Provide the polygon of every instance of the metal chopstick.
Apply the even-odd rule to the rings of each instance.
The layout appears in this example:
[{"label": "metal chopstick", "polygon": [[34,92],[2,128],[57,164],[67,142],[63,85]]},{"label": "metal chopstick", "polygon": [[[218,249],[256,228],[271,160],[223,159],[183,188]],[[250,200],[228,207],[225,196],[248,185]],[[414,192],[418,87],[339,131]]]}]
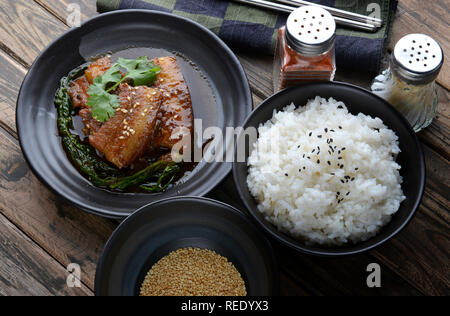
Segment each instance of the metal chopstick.
[{"label": "metal chopstick", "polygon": [[[264,0],[232,0],[232,1],[249,5],[262,8],[273,10],[279,12],[290,13],[297,8],[295,7],[277,3]],[[360,22],[344,18],[338,17],[334,17],[337,24],[350,27],[361,30],[365,31],[374,32],[379,28],[373,24]]]},{"label": "metal chopstick", "polygon": [[383,21],[380,19],[364,15],[335,8],[317,4],[306,1],[298,0],[274,0],[287,5],[291,5],[295,7],[299,7],[309,5],[317,6],[327,10],[334,16],[337,17],[353,20],[365,23],[372,24],[378,27],[383,26]]}]

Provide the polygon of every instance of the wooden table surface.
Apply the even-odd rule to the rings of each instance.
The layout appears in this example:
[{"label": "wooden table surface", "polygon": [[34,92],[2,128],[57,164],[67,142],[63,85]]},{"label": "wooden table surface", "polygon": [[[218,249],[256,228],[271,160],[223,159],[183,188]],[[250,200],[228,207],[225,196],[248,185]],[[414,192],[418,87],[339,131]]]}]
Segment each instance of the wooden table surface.
[{"label": "wooden table surface", "polygon": [[[96,15],[95,0],[0,0],[0,295],[93,295],[96,264],[105,242],[117,226],[117,222],[87,214],[67,204],[44,187],[30,171],[20,151],[15,123],[15,103],[21,83],[31,64],[45,46],[67,29],[68,3],[79,3],[83,20]],[[449,98],[449,61],[448,57],[439,79],[439,115],[431,126],[419,134],[426,157],[427,183],[423,201],[414,219],[400,235],[376,250],[356,256],[336,259],[318,258],[297,254],[279,245],[275,245],[281,265],[281,295],[450,295],[449,264],[449,208],[450,190],[449,161],[450,157],[449,142],[450,115]],[[401,0],[394,28],[393,44],[405,34],[417,32],[429,34],[439,40],[445,52],[450,53],[448,14],[449,0]],[[249,55],[239,55],[250,81],[256,106],[271,93],[271,57]],[[242,209],[231,179],[227,178],[210,196]],[[363,72],[353,72],[339,70],[337,80],[349,82],[368,88],[372,78]],[[373,289],[366,287],[367,267],[371,263],[378,263],[381,267],[382,287]],[[71,262],[81,265],[81,288],[66,287],[67,267]]]}]

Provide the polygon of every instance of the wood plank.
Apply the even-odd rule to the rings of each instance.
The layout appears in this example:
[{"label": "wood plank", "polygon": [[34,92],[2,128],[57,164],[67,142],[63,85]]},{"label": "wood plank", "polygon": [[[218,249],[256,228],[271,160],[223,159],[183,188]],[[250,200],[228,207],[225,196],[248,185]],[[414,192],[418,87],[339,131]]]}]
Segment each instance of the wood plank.
[{"label": "wood plank", "polygon": [[432,295],[450,295],[450,252],[450,215],[448,211],[450,207],[450,178],[448,174],[449,162],[430,148],[425,146],[426,161],[428,173],[426,190],[423,201],[414,219],[406,229],[396,238],[386,245],[373,252],[374,256],[386,263],[393,269],[407,280],[416,283],[426,293]]},{"label": "wood plank", "polygon": [[51,0],[33,0],[42,6],[42,7],[62,21],[67,24],[67,18],[70,13],[68,10],[69,4],[76,4],[80,6],[81,20],[83,21],[93,16],[97,15],[96,8],[96,1],[92,0],[79,0],[75,1],[71,0],[61,0],[57,1]]},{"label": "wood plank", "polygon": [[89,288],[93,289],[96,266],[98,259],[107,239],[117,225],[112,221],[88,214],[68,205],[44,187],[30,171],[14,138],[10,137],[0,129],[0,212],[43,248],[64,266],[73,263],[80,264],[82,271],[82,280]]},{"label": "wood plank", "polygon": [[[80,263],[83,271],[83,280],[89,287],[93,288],[93,284],[97,260],[106,240],[116,226],[113,222],[83,213],[69,206],[44,188],[40,183],[30,172],[16,143],[7,142],[3,144],[9,149],[2,150],[0,170],[7,172],[11,170],[20,170],[18,181],[11,181],[0,177],[0,197],[0,206],[7,217],[36,241],[64,265],[74,262]],[[60,33],[66,28],[63,24],[52,17],[38,5],[22,1],[8,1],[0,0],[3,6],[0,10],[0,14],[7,12],[11,15],[16,11],[18,36],[14,33],[2,38],[14,48],[20,47],[17,43],[28,36],[24,26],[44,32],[49,29],[53,29],[54,33],[40,41],[30,44],[30,54],[20,56],[31,62],[42,48],[49,41]],[[15,104],[19,88],[26,72],[24,67],[14,62],[12,58],[0,50],[0,86],[3,92],[0,101],[0,125],[16,137],[15,130]],[[2,29],[0,32],[8,31]],[[37,38],[41,38],[38,33]]]},{"label": "wood plank", "polygon": [[450,160],[450,141],[449,137],[450,125],[450,92],[442,88],[438,88],[439,99],[438,110],[438,115],[430,126],[418,133],[420,140],[432,148],[448,160]]},{"label": "wood plank", "polygon": [[[449,2],[444,0],[434,1],[412,0],[400,0],[398,10],[394,24],[393,30],[393,34],[390,47],[392,50],[396,43],[404,36],[411,33],[422,33],[431,36],[440,43],[444,51],[444,54],[450,52],[450,37],[448,16]],[[442,69],[438,79],[439,83],[448,90],[450,87],[450,59],[446,58]]]},{"label": "wood plank", "polygon": [[2,92],[0,96],[0,127],[3,127],[11,133],[15,133],[15,106],[20,86],[27,71],[24,67],[15,62],[12,58],[0,50],[0,86]]},{"label": "wood plank", "polygon": [[58,19],[45,10],[39,5],[33,1],[21,0],[0,0],[0,16],[3,16],[0,20],[0,41],[1,45],[8,48],[18,57],[30,66],[40,51],[53,39],[67,29]]},{"label": "wood plank", "polygon": [[310,294],[300,288],[297,283],[294,282],[292,278],[288,275],[284,273],[282,273],[280,277],[280,295],[283,296],[310,296]]},{"label": "wood plank", "polygon": [[66,284],[66,280],[68,276],[66,269],[49,255],[43,251],[40,247],[25,235],[4,216],[0,214],[0,296],[43,296],[56,295],[60,296],[75,295],[89,296],[94,295],[92,291],[82,284],[80,288],[69,288]]},{"label": "wood plank", "polygon": [[[291,277],[299,283],[305,285],[308,289],[312,290],[314,295],[339,296],[343,295],[348,296],[400,296],[398,295],[412,296],[423,295],[424,293],[415,287],[411,285],[393,271],[380,260],[374,258],[369,254],[365,254],[351,257],[330,259],[331,258],[320,258],[308,256],[302,256],[286,248],[280,255],[279,259],[284,261],[283,268],[290,272]],[[367,285],[367,278],[369,274],[366,270],[368,265],[373,263],[379,264],[381,271],[381,288],[369,288]]]}]

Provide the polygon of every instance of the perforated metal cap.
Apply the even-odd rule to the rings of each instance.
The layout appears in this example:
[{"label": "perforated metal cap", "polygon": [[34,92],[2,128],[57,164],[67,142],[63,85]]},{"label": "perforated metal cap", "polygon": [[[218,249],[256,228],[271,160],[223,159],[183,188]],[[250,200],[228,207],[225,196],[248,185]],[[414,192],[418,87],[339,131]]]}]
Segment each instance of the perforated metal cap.
[{"label": "perforated metal cap", "polygon": [[444,57],[442,49],[438,42],[429,36],[422,34],[409,34],[402,38],[396,45],[392,56],[392,60],[395,66],[394,69],[399,75],[407,81],[414,83],[427,83],[433,81],[438,75],[443,64]]},{"label": "perforated metal cap", "polygon": [[318,55],[326,52],[331,48],[335,41],[336,25],[334,18],[329,12],[322,8],[315,6],[303,6],[293,11],[288,18],[286,28],[286,38],[288,45],[301,54],[308,55]]}]

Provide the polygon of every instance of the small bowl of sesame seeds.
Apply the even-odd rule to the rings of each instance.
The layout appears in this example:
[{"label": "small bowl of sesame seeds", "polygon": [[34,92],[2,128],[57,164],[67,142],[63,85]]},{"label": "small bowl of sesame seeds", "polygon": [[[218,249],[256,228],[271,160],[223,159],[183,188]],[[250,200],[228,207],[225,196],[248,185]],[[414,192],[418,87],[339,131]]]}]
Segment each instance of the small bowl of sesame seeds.
[{"label": "small bowl of sesame seeds", "polygon": [[160,201],[141,208],[121,224],[110,238],[101,256],[97,270],[95,284],[95,294],[101,296],[268,296],[277,294],[279,285],[278,267],[270,244],[261,232],[238,210],[226,204],[205,198],[179,197]]}]

